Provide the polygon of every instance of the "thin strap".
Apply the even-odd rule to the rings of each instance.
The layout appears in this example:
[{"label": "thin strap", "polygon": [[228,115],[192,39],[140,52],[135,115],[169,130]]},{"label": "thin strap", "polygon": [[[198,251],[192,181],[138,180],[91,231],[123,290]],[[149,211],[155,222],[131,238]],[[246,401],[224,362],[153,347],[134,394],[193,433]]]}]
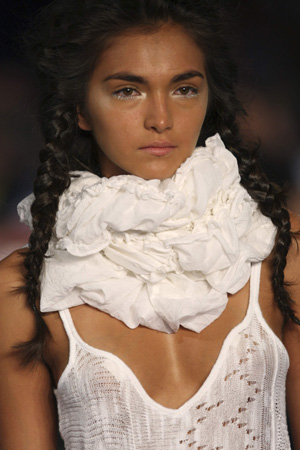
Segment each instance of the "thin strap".
[{"label": "thin strap", "polygon": [[62,321],[67,335],[69,340],[70,346],[70,352],[73,354],[76,348],[75,343],[79,344],[80,346],[85,348],[88,350],[92,349],[98,351],[98,349],[95,349],[88,344],[82,339],[77,330],[73,321],[71,313],[69,309],[64,309],[66,310],[59,311],[60,316]]},{"label": "thin strap", "polygon": [[60,311],[59,310],[59,314],[63,324],[69,343],[69,357],[68,362],[62,373],[58,382],[57,387],[59,387],[64,380],[68,373],[71,369],[74,363],[75,359],[76,352],[76,348],[74,339],[72,339],[72,328],[70,325],[71,316],[68,308],[64,310]]},{"label": "thin strap", "polygon": [[259,294],[260,286],[261,266],[261,262],[257,262],[259,263],[252,263],[251,269],[250,282],[250,291],[249,306],[251,306],[251,309],[256,306],[259,306]]},{"label": "thin strap", "polygon": [[250,302],[252,303],[255,314],[260,323],[263,328],[273,340],[281,349],[284,353],[287,360],[287,366],[289,363],[289,356],[287,351],[283,343],[270,326],[264,317],[260,306],[259,297],[259,293],[261,273],[261,267],[262,263],[260,262],[252,265],[251,277],[250,288]]},{"label": "thin strap", "polygon": [[84,343],[84,345],[88,345],[83,340],[78,333],[78,332],[73,321],[71,313],[69,309],[64,309],[66,310],[59,311],[60,316],[62,320],[65,330],[71,344],[72,346],[72,343],[76,342],[82,346]]},{"label": "thin strap", "polygon": [[69,309],[65,309],[58,312],[62,321],[69,343],[69,363],[72,362],[75,355],[75,346],[74,333],[73,329],[74,327]]},{"label": "thin strap", "polygon": [[[261,262],[251,264],[250,283],[250,291],[248,309],[247,313],[245,318],[251,316],[253,311],[255,307],[259,307],[259,290],[260,284],[261,266]],[[88,345],[82,340],[77,331],[71,316],[69,309],[65,309],[58,312],[60,316],[70,343],[70,347],[72,347],[72,343],[74,340],[81,344]]]},{"label": "thin strap", "polygon": [[71,319],[69,309],[67,309],[59,311],[59,314],[61,319],[66,333],[68,337],[69,341],[73,340],[71,339],[73,334],[72,325],[72,321],[69,320]]},{"label": "thin strap", "polygon": [[64,309],[66,310],[59,311],[60,316],[62,321],[67,335],[69,339],[70,345],[70,349],[74,349],[74,352],[76,347],[76,342],[82,349],[82,347],[89,351],[90,352],[100,352],[101,350],[93,347],[83,340],[79,334],[73,321],[71,313],[69,309]]}]

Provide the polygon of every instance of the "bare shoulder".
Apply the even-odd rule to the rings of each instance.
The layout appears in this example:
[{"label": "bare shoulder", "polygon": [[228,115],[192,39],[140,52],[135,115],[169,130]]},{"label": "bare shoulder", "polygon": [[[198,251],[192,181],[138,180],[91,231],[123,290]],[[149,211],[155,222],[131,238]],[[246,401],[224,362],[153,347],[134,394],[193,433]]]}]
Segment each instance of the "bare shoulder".
[{"label": "bare shoulder", "polygon": [[294,235],[292,242],[291,251],[292,249],[292,255],[298,255],[299,258],[300,252],[299,254],[300,238],[300,217],[295,214],[291,212],[290,213],[291,230]]},{"label": "bare shoulder", "polygon": [[4,285],[8,286],[8,283],[17,283],[20,285],[24,280],[25,273],[24,262],[25,257],[28,250],[26,249],[20,249],[16,250],[4,259],[0,261],[0,285],[3,289]]},{"label": "bare shoulder", "polygon": [[26,295],[22,289],[25,283],[26,271],[24,265],[26,250],[16,251],[0,262],[0,399],[0,449],[9,449],[14,448],[36,450],[40,449],[55,450],[56,432],[56,418],[54,398],[53,398],[51,377],[45,365],[39,362],[34,366],[22,366],[18,358],[13,354],[12,349],[14,345],[31,340],[35,333],[35,319],[33,311],[27,304]]},{"label": "bare shoulder", "polygon": [[0,262],[0,325],[1,349],[7,348],[7,346],[16,344],[16,340],[30,340],[34,332],[35,322],[31,309],[27,305],[26,296],[22,289],[24,285],[26,271],[24,265],[26,250],[21,249],[16,251]]},{"label": "bare shoulder", "polygon": [[[300,448],[300,431],[299,427],[300,419],[300,386],[299,382],[300,376],[300,326],[290,321],[285,324],[283,338],[284,344],[288,352],[290,361],[290,365],[287,378],[287,407],[292,441],[294,448]],[[287,257],[287,265],[285,271],[285,275],[286,281],[290,283],[289,287],[289,291],[294,302],[292,306],[297,318],[300,319],[300,232],[300,218],[291,213],[290,215],[291,221],[291,229],[295,234],[292,240],[292,244]]]},{"label": "bare shoulder", "polygon": [[293,235],[292,241],[287,257],[287,264],[285,270],[285,278],[288,283],[290,283],[290,291],[293,299],[294,299],[296,308],[299,306],[298,312],[300,313],[300,218],[294,214],[290,212],[291,228]]},{"label": "bare shoulder", "polygon": [[300,318],[300,218],[294,214],[290,213],[291,226],[291,230],[293,234],[291,245],[287,257],[287,262],[285,270],[285,280],[288,284],[288,289],[292,298],[294,302],[293,307],[297,316]]}]

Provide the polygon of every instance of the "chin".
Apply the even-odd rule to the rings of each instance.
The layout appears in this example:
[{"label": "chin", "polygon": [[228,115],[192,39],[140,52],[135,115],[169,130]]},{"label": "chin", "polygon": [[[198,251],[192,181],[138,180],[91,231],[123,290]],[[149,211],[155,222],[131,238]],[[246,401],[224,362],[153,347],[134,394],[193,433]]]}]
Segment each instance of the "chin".
[{"label": "chin", "polygon": [[164,161],[166,162],[161,161],[161,162],[155,164],[155,166],[151,165],[147,166],[148,167],[143,167],[143,170],[137,170],[131,173],[146,180],[154,179],[158,179],[162,181],[162,180],[170,178],[174,175],[176,171],[182,163],[181,161],[179,164],[171,164],[170,161]]},{"label": "chin", "polygon": [[173,170],[173,171],[169,169],[170,170],[154,170],[144,171],[143,174],[136,175],[146,180],[156,179],[161,180],[161,181],[172,177],[175,173],[177,169]]}]

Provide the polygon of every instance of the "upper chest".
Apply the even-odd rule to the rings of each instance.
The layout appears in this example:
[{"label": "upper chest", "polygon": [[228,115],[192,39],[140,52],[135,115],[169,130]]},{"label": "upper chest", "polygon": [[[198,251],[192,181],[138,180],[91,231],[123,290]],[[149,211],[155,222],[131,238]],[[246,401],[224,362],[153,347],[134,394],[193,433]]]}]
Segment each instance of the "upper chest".
[{"label": "upper chest", "polygon": [[[76,331],[82,340],[94,348],[103,350],[114,355],[124,362],[132,371],[150,397],[159,403],[171,408],[177,408],[194,395],[207,378],[211,371],[220,353],[224,341],[231,330],[243,321],[248,309],[250,287],[248,282],[241,291],[229,297],[227,307],[221,316],[199,334],[182,328],[177,333],[169,334],[159,332],[142,327],[131,330],[118,320],[113,318],[108,315],[86,305],[72,308],[71,312],[72,318]],[[49,359],[56,382],[57,382],[67,363],[69,355],[69,343],[60,319],[57,314],[51,314],[46,319],[54,338],[50,343],[48,351]],[[260,293],[260,304],[263,315],[275,333],[280,337],[282,325],[281,315],[275,306],[268,282],[267,268],[263,267]]]}]

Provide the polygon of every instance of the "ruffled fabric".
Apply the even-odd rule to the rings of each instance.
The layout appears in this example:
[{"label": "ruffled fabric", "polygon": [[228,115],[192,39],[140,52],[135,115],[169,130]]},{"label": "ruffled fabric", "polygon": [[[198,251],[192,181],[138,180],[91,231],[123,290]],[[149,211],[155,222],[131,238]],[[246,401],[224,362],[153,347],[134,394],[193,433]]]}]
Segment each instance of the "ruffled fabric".
[{"label": "ruffled fabric", "polygon": [[[164,332],[176,332],[180,326],[199,332],[220,316],[227,304],[227,293],[233,294],[242,288],[249,279],[251,263],[261,261],[269,255],[274,245],[276,229],[270,220],[260,213],[256,204],[241,185],[236,159],[225,147],[219,136],[215,135],[206,141],[206,146],[195,149],[194,153],[178,169],[172,178],[164,180],[147,180],[131,175],[122,175],[109,178],[101,178],[88,172],[75,172],[70,186],[61,196],[53,238],[50,242],[41,276],[41,300],[40,307],[42,312],[58,311],[85,303],[101,310],[122,321],[131,329],[141,325]],[[18,209],[21,221],[31,225],[30,205],[35,198],[31,195],[19,204]]]}]

